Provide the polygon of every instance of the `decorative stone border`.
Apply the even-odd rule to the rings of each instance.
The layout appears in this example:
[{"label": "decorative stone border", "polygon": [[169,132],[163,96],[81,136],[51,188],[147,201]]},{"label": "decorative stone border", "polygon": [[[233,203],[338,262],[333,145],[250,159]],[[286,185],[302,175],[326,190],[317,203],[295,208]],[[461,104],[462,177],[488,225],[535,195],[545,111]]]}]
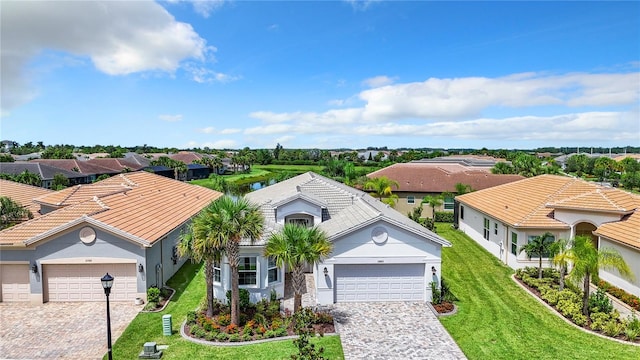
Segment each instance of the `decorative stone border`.
[{"label": "decorative stone border", "polygon": [[456,303],[452,303],[452,304],[454,307],[455,308],[451,311],[447,313],[439,313],[433,306],[430,302],[427,302],[427,305],[430,310],[438,317],[443,317],[455,315],[457,313],[458,309],[457,305],[454,304]]},{"label": "decorative stone border", "polygon": [[623,344],[636,346],[640,347],[640,343],[626,341],[611,337],[603,335],[599,333],[582,327],[577,325],[568,319],[553,307],[540,298],[534,294],[526,287],[516,279],[515,274],[511,275],[511,279],[527,293],[550,310],[553,313],[567,323],[576,328],[584,332],[609,340],[617,342]]},{"label": "decorative stone border", "polygon": [[[300,336],[295,335],[280,337],[248,341],[232,342],[220,342],[208,341],[203,339],[195,338],[188,336],[184,330],[186,325],[186,320],[180,325],[180,335],[185,339],[189,341],[203,345],[214,346],[219,346],[228,347],[250,345],[254,344],[258,344],[267,342],[280,341],[294,339],[298,338]],[[340,335],[336,332],[332,333],[326,333],[322,336],[336,336]],[[335,320],[334,321],[334,329],[336,329]],[[316,337],[320,337],[318,334]]]},{"label": "decorative stone border", "polygon": [[157,308],[153,310],[144,310],[144,307],[143,310],[140,312],[146,312],[151,313],[160,312],[164,310],[169,303],[176,292],[175,289],[165,286],[164,288],[170,289],[172,292],[168,299],[167,297],[165,304],[160,308]]}]

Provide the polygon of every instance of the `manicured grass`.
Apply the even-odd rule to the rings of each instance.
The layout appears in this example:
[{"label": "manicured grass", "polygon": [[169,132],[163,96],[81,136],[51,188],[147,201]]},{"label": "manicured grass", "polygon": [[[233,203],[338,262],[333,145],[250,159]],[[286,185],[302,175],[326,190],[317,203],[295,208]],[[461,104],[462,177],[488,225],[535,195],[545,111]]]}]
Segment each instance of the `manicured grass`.
[{"label": "manicured grass", "polygon": [[[197,344],[184,339],[180,335],[179,329],[184,320],[188,311],[194,310],[205,296],[205,290],[204,273],[201,264],[186,263],[172,279],[168,281],[168,285],[176,290],[176,294],[163,312],[155,313],[139,313],[113,346],[113,359],[137,359],[145,342],[153,341],[160,345],[169,345],[168,349],[164,350],[163,359],[287,359],[297,351],[291,340],[278,341],[259,344],[235,347],[220,347]],[[325,354],[328,359],[344,359],[341,343],[338,336],[327,336],[316,340],[317,345],[325,348]],[[162,316],[166,314],[171,314],[173,335],[169,336],[162,336]]]},{"label": "manicured grass", "polygon": [[450,317],[442,317],[441,321],[469,359],[640,359],[640,347],[622,344],[583,332],[564,322],[513,282],[510,277],[513,272],[460,231],[453,230],[449,224],[438,224],[438,233],[454,245],[450,248],[443,248],[443,277],[459,300],[458,304],[458,314]]},{"label": "manicured grass", "polygon": [[325,168],[325,166],[319,165],[278,165],[273,164],[269,165],[253,165],[253,168],[266,170],[274,172],[279,172],[288,171],[298,173],[302,173],[310,171],[314,172],[319,173]]}]

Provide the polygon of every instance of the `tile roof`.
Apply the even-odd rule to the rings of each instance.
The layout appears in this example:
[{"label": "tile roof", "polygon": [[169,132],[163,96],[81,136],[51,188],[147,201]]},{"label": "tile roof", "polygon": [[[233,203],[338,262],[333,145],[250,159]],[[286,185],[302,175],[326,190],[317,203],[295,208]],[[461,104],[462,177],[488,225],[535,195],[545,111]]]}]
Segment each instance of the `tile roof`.
[{"label": "tile roof", "polygon": [[52,180],[55,175],[59,173],[70,179],[75,178],[83,178],[87,175],[59,168],[47,164],[28,161],[29,162],[17,161],[12,163],[0,163],[0,173],[5,173],[15,175],[19,174],[26,170],[31,173],[38,174],[44,180]]},{"label": "tile roof", "polygon": [[109,169],[114,172],[119,173],[125,170],[134,171],[139,170],[145,166],[132,159],[126,158],[92,158],[83,162],[100,167]]},{"label": "tile roof", "polygon": [[486,168],[469,167],[458,163],[442,164],[436,164],[420,162],[413,162],[411,163],[398,163],[371,173],[367,175],[370,178],[385,176],[399,183],[399,188],[393,191],[406,192],[418,192],[429,193],[456,192],[455,184],[459,183],[469,185],[475,190],[480,190],[503,184],[525,179],[519,175],[511,175],[491,174]]},{"label": "tile roof", "polygon": [[87,161],[82,161],[74,159],[35,159],[30,162],[34,162],[47,165],[66,170],[70,172],[74,172],[84,174],[112,174],[119,173],[120,170],[116,171]]},{"label": "tile roof", "polygon": [[19,183],[12,181],[0,179],[0,196],[5,196],[9,198],[30,210],[34,217],[39,216],[39,212],[40,206],[33,201],[34,198],[52,193],[53,191],[48,189]]},{"label": "tile roof", "polygon": [[455,197],[461,203],[476,209],[510,225],[517,227],[560,229],[566,229],[570,226],[555,219],[553,213],[555,209],[569,209],[596,212],[627,214],[640,207],[640,197],[615,188],[606,188],[594,183],[575,178],[553,175],[542,175]]},{"label": "tile roof", "polygon": [[19,243],[30,244],[43,238],[42,234],[49,235],[84,221],[138,242],[146,246],[160,239],[174,229],[180,226],[212,201],[223,195],[219,192],[142,171],[117,175],[94,184],[77,186],[37,198],[40,203],[65,205],[61,208],[38,218],[0,232],[0,244],[7,243],[14,244]]},{"label": "tile roof", "polygon": [[623,217],[621,221],[606,223],[601,225],[595,230],[594,234],[618,241],[636,248],[636,249],[640,250],[640,209],[631,214]]},{"label": "tile roof", "polygon": [[195,160],[199,160],[205,157],[206,155],[201,154],[193,152],[179,152],[179,153],[168,155],[171,159],[184,162],[186,164],[190,164],[194,162]]},{"label": "tile roof", "polygon": [[248,200],[260,206],[265,218],[265,232],[262,239],[257,244],[264,244],[265,239],[273,232],[279,230],[282,225],[275,223],[275,213],[277,206],[287,199],[302,198],[318,205],[326,206],[326,218],[318,226],[327,233],[330,240],[334,240],[346,234],[377,221],[383,220],[444,246],[450,246],[450,243],[386,205],[366,193],[314,173],[309,172],[252,192],[245,196]]}]

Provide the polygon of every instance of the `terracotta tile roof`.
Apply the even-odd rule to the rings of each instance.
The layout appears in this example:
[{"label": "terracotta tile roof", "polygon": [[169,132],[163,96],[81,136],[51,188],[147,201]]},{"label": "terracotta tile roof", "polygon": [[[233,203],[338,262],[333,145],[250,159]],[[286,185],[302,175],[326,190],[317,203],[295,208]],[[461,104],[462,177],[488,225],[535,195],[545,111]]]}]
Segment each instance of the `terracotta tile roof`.
[{"label": "terracotta tile roof", "polygon": [[73,172],[84,174],[113,174],[121,171],[114,171],[108,168],[91,163],[88,161],[81,161],[73,159],[35,159],[30,161],[51,166]]},{"label": "terracotta tile roof", "polygon": [[0,179],[0,196],[5,196],[9,198],[30,210],[34,217],[39,216],[39,211],[40,207],[32,200],[37,197],[52,193],[53,191],[48,189],[19,183],[12,181]]},{"label": "terracotta tile roof", "polygon": [[180,153],[169,155],[171,159],[184,162],[186,164],[190,164],[194,162],[195,160],[199,160],[206,156],[205,155],[193,152],[178,152]]},{"label": "terracotta tile roof", "polygon": [[633,214],[627,215],[620,221],[602,224],[601,226],[596,229],[595,234],[601,236],[629,245],[638,249],[640,249],[640,211],[635,211]]},{"label": "terracotta tile roof", "polygon": [[78,186],[38,198],[39,202],[68,205],[62,208],[20,225],[0,232],[0,243],[13,243],[20,242],[28,244],[41,239],[40,233],[50,234],[74,224],[79,221],[85,221],[140,242],[144,245],[152,244],[174,229],[180,226],[212,201],[223,195],[219,192],[142,171],[117,175],[95,184]]},{"label": "terracotta tile roof", "polygon": [[10,163],[0,163],[0,173],[5,173],[15,175],[22,173],[24,171],[40,175],[43,180],[52,180],[55,175],[59,173],[70,179],[79,178],[84,178],[87,176],[84,174],[55,167],[47,164],[30,161],[18,161]]},{"label": "terracotta tile roof", "polygon": [[118,173],[122,172],[123,170],[128,169],[132,171],[136,171],[142,169],[144,166],[133,160],[129,160],[120,158],[94,158],[86,161],[86,163],[105,168],[107,168]]},{"label": "terracotta tile roof", "polygon": [[406,192],[417,192],[432,193],[455,192],[455,185],[458,183],[469,185],[475,190],[480,190],[524,179],[524,177],[517,175],[502,175],[489,173],[486,169],[469,167],[459,164],[441,164],[417,163],[398,163],[371,173],[367,175],[370,178],[385,176],[398,182],[400,187],[393,191]]},{"label": "terracotta tile roof", "polygon": [[640,206],[640,197],[635,196],[618,189],[608,188],[576,178],[553,175],[543,175],[455,197],[459,202],[476,209],[513,226],[520,227],[547,228],[570,228],[567,224],[554,219],[553,214],[554,209],[561,208],[602,212],[627,213]]}]

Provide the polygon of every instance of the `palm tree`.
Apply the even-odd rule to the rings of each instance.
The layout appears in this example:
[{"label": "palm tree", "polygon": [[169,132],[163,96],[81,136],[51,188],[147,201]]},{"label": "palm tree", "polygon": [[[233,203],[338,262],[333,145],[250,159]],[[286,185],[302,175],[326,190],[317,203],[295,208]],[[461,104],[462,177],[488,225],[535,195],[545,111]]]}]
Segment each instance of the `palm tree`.
[{"label": "palm tree", "polygon": [[399,188],[399,184],[397,181],[390,179],[385,176],[374,178],[367,180],[362,188],[365,190],[370,190],[372,191],[371,195],[377,196],[379,200],[384,202],[392,206],[395,205],[395,201],[398,197],[393,192],[392,187]]},{"label": "palm tree", "polygon": [[210,237],[216,248],[223,248],[231,270],[231,323],[238,325],[239,321],[239,275],[238,268],[240,259],[239,252],[240,240],[247,239],[252,242],[261,237],[264,223],[264,218],[258,206],[251,203],[244,198],[234,198],[226,195],[213,202],[207,212],[208,225],[207,237]]},{"label": "palm tree", "polygon": [[573,267],[569,275],[572,280],[578,283],[583,280],[583,315],[589,316],[589,296],[591,275],[598,275],[600,268],[617,270],[620,275],[630,280],[634,280],[634,276],[628,265],[617,250],[609,248],[603,248],[597,249],[590,236],[584,235],[579,235],[574,238],[573,245],[569,251],[569,255],[573,265]]},{"label": "palm tree", "polygon": [[530,258],[536,256],[539,258],[539,264],[538,268],[539,274],[539,279],[543,278],[542,277],[542,260],[543,256],[548,254],[551,250],[551,246],[554,241],[554,236],[549,231],[539,236],[534,237],[530,242],[521,247],[520,252],[525,251]]},{"label": "palm tree", "polygon": [[5,196],[0,196],[0,230],[7,228],[26,219],[33,219],[33,214],[29,210],[21,205],[10,198]]},{"label": "palm tree", "polygon": [[435,208],[441,206],[443,203],[443,199],[441,195],[435,196],[428,195],[422,198],[421,204],[427,204],[431,207],[432,211],[432,219],[435,225]]},{"label": "palm tree", "polygon": [[213,292],[214,270],[214,261],[220,260],[223,250],[214,240],[210,226],[210,219],[213,203],[211,203],[194,218],[187,231],[182,233],[178,245],[178,252],[181,257],[187,257],[197,262],[205,261],[205,274],[206,290],[207,308],[206,313],[208,317],[213,316],[213,305],[214,297]]},{"label": "palm tree", "polygon": [[499,162],[495,164],[493,168],[491,168],[491,173],[496,174],[513,174],[514,170],[513,166],[506,162]]},{"label": "palm tree", "polygon": [[461,183],[456,183],[455,185],[455,189],[456,195],[462,195],[473,191],[472,187],[469,185]]},{"label": "palm tree", "polygon": [[553,264],[559,267],[559,290],[562,291],[565,285],[565,277],[567,273],[568,266],[570,259],[569,249],[571,245],[570,241],[566,239],[559,239],[551,245],[550,253],[553,254],[552,263]]},{"label": "palm tree", "polygon": [[42,184],[42,179],[40,175],[35,173],[32,173],[26,170],[23,171],[23,172],[15,176],[15,181],[25,184],[35,186],[41,186]]},{"label": "palm tree", "polygon": [[307,264],[316,264],[322,261],[332,252],[333,244],[329,242],[325,233],[317,227],[308,228],[295,224],[290,223],[285,225],[282,231],[274,234],[269,238],[264,251],[264,255],[273,257],[278,267],[288,266],[292,271],[292,277],[294,293],[294,312],[298,312],[302,305],[302,291],[305,283],[304,266]]}]

